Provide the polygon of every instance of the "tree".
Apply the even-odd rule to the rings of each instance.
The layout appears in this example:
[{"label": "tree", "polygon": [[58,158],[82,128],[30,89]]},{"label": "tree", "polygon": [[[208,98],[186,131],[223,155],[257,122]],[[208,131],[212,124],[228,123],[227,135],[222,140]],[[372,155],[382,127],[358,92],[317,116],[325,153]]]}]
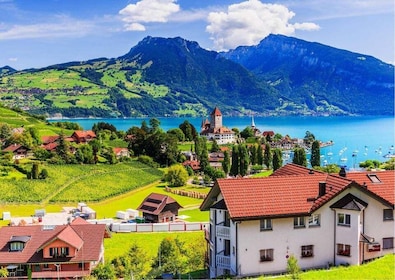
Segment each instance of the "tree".
[{"label": "tree", "polygon": [[9,273],[8,272],[8,271],[6,267],[1,267],[0,270],[0,278],[7,278]]},{"label": "tree", "polygon": [[259,165],[263,165],[263,151],[262,146],[260,143],[257,148],[257,164]]},{"label": "tree", "polygon": [[159,120],[155,118],[151,118],[149,121],[149,123],[151,127],[151,132],[154,133],[160,128],[160,122]]},{"label": "tree", "polygon": [[267,168],[269,169],[271,168],[272,160],[273,162],[272,156],[271,147],[269,143],[268,142],[265,146],[263,161]]},{"label": "tree", "polygon": [[237,176],[239,173],[239,149],[237,145],[234,145],[232,148],[232,158],[231,162],[232,162],[229,174],[233,176]]},{"label": "tree", "polygon": [[170,236],[163,239],[160,244],[158,251],[155,267],[159,268],[161,272],[162,271],[168,273],[172,273],[175,275],[179,273],[183,273],[186,267],[187,259],[182,253],[182,243],[176,238]]},{"label": "tree", "polygon": [[66,162],[69,162],[69,144],[65,139],[65,137],[63,131],[59,134],[58,144],[56,148],[56,152],[58,156]]},{"label": "tree", "polygon": [[116,279],[116,276],[115,271],[113,267],[110,263],[104,263],[106,264],[100,263],[99,264],[92,272],[92,275],[98,278],[99,279]]},{"label": "tree", "polygon": [[257,153],[258,145],[256,144],[252,144],[254,145],[251,145],[249,149],[250,155],[250,162],[252,165],[256,165],[257,163],[258,156]]},{"label": "tree", "polygon": [[31,178],[34,179],[38,179],[39,177],[39,168],[38,163],[33,163],[31,171]]},{"label": "tree", "polygon": [[248,171],[249,161],[249,157],[247,147],[243,144],[239,146],[239,174],[242,176],[246,176]]},{"label": "tree", "polygon": [[129,250],[128,254],[130,261],[130,274],[134,277],[132,278],[137,280],[141,279],[144,279],[148,274],[150,270],[151,266],[151,260],[146,250],[143,250],[135,241],[131,246]]},{"label": "tree", "polygon": [[287,273],[290,274],[291,278],[292,279],[294,280],[299,279],[300,269],[298,262],[295,256],[292,255],[288,258],[287,263]]},{"label": "tree", "polygon": [[49,175],[47,169],[42,169],[42,170],[39,175],[39,179],[46,179]]},{"label": "tree", "polygon": [[303,140],[306,145],[308,146],[312,145],[311,144],[315,139],[314,133],[313,135],[310,131],[306,131],[305,136]]},{"label": "tree", "polygon": [[210,152],[219,152],[220,150],[220,148],[216,140],[214,138],[212,142],[212,148],[211,146]]},{"label": "tree", "polygon": [[185,141],[185,136],[183,131],[179,128],[173,128],[175,129],[171,129],[167,131],[167,133],[172,135],[176,137],[179,142],[181,142]]},{"label": "tree", "polygon": [[228,151],[224,151],[224,159],[222,163],[222,167],[225,174],[228,174],[230,170],[230,157]]},{"label": "tree", "polygon": [[254,136],[254,132],[252,128],[249,126],[247,126],[247,127],[243,129],[240,133],[240,136],[245,139],[250,138],[248,137],[252,137]]},{"label": "tree", "polygon": [[188,174],[185,168],[180,164],[176,164],[169,167],[167,173],[166,173],[164,178],[166,182],[168,182],[170,187],[178,187],[182,186],[186,184],[188,178]]},{"label": "tree", "polygon": [[6,139],[10,137],[12,132],[12,129],[10,125],[6,123],[0,123],[0,139]]},{"label": "tree", "polygon": [[311,153],[311,160],[310,158],[311,166],[314,167],[319,166],[321,165],[320,158],[320,144],[318,140],[314,140],[312,144]]},{"label": "tree", "polygon": [[193,125],[189,123],[190,122],[186,120],[181,124],[180,123],[179,127],[183,132],[185,136],[185,140],[188,141],[192,141],[197,137],[197,133],[196,129]]},{"label": "tree", "polygon": [[277,170],[278,169],[282,166],[282,153],[281,149],[275,148],[277,149],[273,149],[273,171]]},{"label": "tree", "polygon": [[294,152],[293,163],[296,164],[307,167],[307,161],[306,156],[305,149],[300,147],[296,147],[294,150]]}]

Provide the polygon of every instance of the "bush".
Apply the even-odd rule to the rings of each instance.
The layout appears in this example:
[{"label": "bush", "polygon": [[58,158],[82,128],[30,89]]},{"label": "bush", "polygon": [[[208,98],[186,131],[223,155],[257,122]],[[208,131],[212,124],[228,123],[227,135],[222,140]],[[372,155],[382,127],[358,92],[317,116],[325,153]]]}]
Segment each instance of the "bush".
[{"label": "bush", "polygon": [[159,166],[156,162],[155,163],[151,157],[144,155],[142,155],[138,157],[138,161],[142,163],[150,166],[154,168],[157,168]]}]

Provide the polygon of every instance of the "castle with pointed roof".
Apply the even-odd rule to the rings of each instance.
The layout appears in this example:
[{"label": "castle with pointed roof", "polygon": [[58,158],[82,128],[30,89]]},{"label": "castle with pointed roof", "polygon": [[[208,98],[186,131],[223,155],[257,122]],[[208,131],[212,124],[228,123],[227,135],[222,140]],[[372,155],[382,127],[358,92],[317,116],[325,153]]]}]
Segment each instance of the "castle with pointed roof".
[{"label": "castle with pointed roof", "polygon": [[230,129],[222,125],[222,114],[217,106],[216,106],[210,115],[210,121],[207,119],[202,122],[201,131],[200,135],[207,138],[207,140],[215,140],[219,144],[226,144],[235,142],[235,132]]}]

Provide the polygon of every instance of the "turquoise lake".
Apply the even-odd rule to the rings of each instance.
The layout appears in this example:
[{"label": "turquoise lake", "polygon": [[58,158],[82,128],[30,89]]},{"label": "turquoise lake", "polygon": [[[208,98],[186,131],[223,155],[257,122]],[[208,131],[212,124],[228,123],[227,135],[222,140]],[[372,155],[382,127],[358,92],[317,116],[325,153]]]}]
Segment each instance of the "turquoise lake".
[{"label": "turquoise lake", "polygon": [[[394,117],[381,117],[369,116],[347,117],[343,116],[339,117],[304,117],[254,117],[255,125],[262,132],[266,130],[270,130],[283,135],[288,135],[295,138],[303,138],[306,132],[309,131],[315,135],[316,139],[323,141],[333,141],[335,145],[321,149],[322,159],[321,161],[325,163],[333,163],[345,165],[349,168],[353,168],[357,167],[359,162],[369,159],[375,159],[381,161],[386,161],[385,155],[391,154],[395,153],[394,147],[395,143]],[[140,126],[142,121],[145,120],[149,123],[149,118],[132,118],[130,119],[64,119],[60,121],[70,121],[78,123],[85,129],[91,129],[94,123],[101,122],[105,122],[113,124],[117,129],[125,131],[134,126]],[[161,128],[166,131],[172,128],[178,127],[184,120],[188,120],[199,132],[203,118],[158,118],[161,123]],[[251,117],[223,117],[223,125],[229,128],[237,128],[242,131],[246,126],[251,125]]]}]

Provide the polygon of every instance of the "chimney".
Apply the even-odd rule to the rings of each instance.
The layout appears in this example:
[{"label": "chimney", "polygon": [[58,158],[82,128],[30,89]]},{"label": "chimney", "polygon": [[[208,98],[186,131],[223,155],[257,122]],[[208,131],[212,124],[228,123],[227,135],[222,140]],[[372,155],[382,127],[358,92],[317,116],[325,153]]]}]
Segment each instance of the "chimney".
[{"label": "chimney", "polygon": [[346,176],[346,172],[345,167],[341,167],[340,171],[339,172],[339,176],[344,177],[345,178]]},{"label": "chimney", "polygon": [[319,182],[319,197],[320,197],[326,194],[326,182]]}]

